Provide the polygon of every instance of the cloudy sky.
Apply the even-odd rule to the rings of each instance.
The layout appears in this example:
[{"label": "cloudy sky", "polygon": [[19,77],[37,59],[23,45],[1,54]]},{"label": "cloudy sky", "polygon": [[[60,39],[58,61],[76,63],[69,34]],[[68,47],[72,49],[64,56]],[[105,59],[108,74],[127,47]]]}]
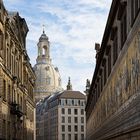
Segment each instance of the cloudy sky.
[{"label": "cloudy sky", "polygon": [[5,5],[6,9],[10,11],[18,11],[21,16],[25,18],[29,28],[29,32],[27,38],[27,50],[32,66],[36,63],[37,51],[37,43],[39,38],[42,33],[42,25],[45,24],[45,31],[50,40],[51,46],[51,53],[52,63],[59,68],[62,80],[62,85],[65,90],[67,84],[68,78],[70,75],[74,91],[75,90],[79,90],[84,91],[87,78],[91,80],[93,75],[95,64],[95,52],[94,48],[95,42],[101,43],[109,11],[111,3],[111,0],[3,0]]}]

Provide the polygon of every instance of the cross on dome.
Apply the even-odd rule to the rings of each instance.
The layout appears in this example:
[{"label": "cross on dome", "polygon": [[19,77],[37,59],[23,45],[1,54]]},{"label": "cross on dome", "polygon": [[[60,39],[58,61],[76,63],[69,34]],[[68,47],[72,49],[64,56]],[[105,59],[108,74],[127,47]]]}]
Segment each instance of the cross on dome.
[{"label": "cross on dome", "polygon": [[43,25],[43,34],[45,34],[45,25],[43,23],[42,27]]}]

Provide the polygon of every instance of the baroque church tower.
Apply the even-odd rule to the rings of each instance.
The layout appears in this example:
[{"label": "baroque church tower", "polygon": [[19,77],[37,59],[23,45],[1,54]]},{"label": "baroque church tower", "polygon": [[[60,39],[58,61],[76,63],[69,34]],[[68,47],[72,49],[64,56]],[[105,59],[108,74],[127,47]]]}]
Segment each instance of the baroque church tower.
[{"label": "baroque church tower", "polygon": [[38,47],[38,55],[36,61],[36,65],[35,63],[34,70],[36,75],[35,90],[34,90],[36,102],[54,93],[55,92],[60,91],[62,90],[61,85],[61,79],[58,68],[53,66],[52,62],[51,64],[50,51],[50,43],[48,38],[45,33],[44,29],[43,32],[41,36],[37,45]]}]

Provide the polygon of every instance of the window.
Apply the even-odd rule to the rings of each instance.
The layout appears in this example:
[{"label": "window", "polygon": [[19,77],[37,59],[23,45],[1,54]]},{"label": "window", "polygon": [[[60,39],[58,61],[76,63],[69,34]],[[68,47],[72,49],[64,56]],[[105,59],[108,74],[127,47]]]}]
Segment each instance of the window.
[{"label": "window", "polygon": [[70,105],[71,107],[72,103],[72,100],[70,99],[66,100],[68,101],[68,105]]},{"label": "window", "polygon": [[124,11],[124,12],[121,18],[121,48],[122,48],[126,39],[127,35],[127,20],[126,7]]},{"label": "window", "polygon": [[76,133],[78,130],[78,126],[76,125],[74,127]]},{"label": "window", "polygon": [[77,106],[78,106],[78,100],[76,98],[74,101],[74,105]]},{"label": "window", "polygon": [[61,105],[65,105],[65,99],[61,99]]},{"label": "window", "polygon": [[82,133],[84,130],[84,126],[82,124],[81,129]]},{"label": "window", "polygon": [[68,117],[68,123],[71,123],[71,117]]},{"label": "window", "polygon": [[84,140],[84,134],[81,134],[81,140]]},{"label": "window", "polygon": [[133,1],[135,0],[131,0],[131,24],[133,24],[135,19],[138,14],[140,7],[140,1],[138,0]]},{"label": "window", "polygon": [[62,111],[62,114],[65,114],[65,109],[63,107],[61,111]]},{"label": "window", "polygon": [[65,140],[65,134],[62,134],[62,140]]},{"label": "window", "polygon": [[84,115],[84,109],[81,109],[81,115]]},{"label": "window", "polygon": [[6,82],[7,81],[3,80],[3,99],[6,100]]},{"label": "window", "polygon": [[67,106],[67,98],[65,101],[65,102]]},{"label": "window", "polygon": [[84,123],[84,117],[81,117],[81,123]]},{"label": "window", "polygon": [[65,125],[62,125],[62,132],[66,131],[65,130]]},{"label": "window", "polygon": [[74,109],[74,114],[77,115],[78,114],[78,110],[76,109]]},{"label": "window", "polygon": [[0,50],[4,49],[3,48],[3,35],[1,31],[0,32]]},{"label": "window", "polygon": [[116,61],[118,56],[118,40],[117,29],[114,30],[116,30],[115,33],[114,39],[113,42],[113,63],[114,65]]},{"label": "window", "polygon": [[76,117],[74,117],[74,122],[77,123],[78,123],[78,118]]},{"label": "window", "polygon": [[11,92],[11,88],[9,84],[8,86],[8,102],[10,102]]},{"label": "window", "polygon": [[81,105],[84,106],[85,105],[85,101],[81,101]]},{"label": "window", "polygon": [[69,107],[68,112],[68,114],[71,114],[71,109]]},{"label": "window", "polygon": [[108,55],[108,77],[110,75],[111,71],[111,47]]},{"label": "window", "polygon": [[[101,93],[103,89],[103,83],[104,85],[103,80],[103,72],[101,70],[101,82],[100,80],[101,84]],[[96,90],[96,92],[97,92],[97,91]]]},{"label": "window", "polygon": [[74,105],[74,100],[72,100],[72,105]]},{"label": "window", "polygon": [[42,55],[46,55],[47,49],[47,47],[45,46],[43,46],[42,51]]},{"label": "window", "polygon": [[68,131],[71,132],[71,127],[72,126],[68,125]]},{"label": "window", "polygon": [[71,140],[71,134],[68,134],[68,140]]},{"label": "window", "polygon": [[46,79],[46,84],[49,85],[51,84],[51,79],[52,78],[48,77]]},{"label": "window", "polygon": [[73,140],[78,140],[78,136],[79,135],[75,134],[75,139]]},{"label": "window", "polygon": [[65,117],[62,117],[62,123],[65,123]]},{"label": "window", "polygon": [[[105,85],[107,77],[106,74],[106,62],[105,60],[104,69],[104,85]],[[98,93],[99,91],[99,85],[98,87]]]}]

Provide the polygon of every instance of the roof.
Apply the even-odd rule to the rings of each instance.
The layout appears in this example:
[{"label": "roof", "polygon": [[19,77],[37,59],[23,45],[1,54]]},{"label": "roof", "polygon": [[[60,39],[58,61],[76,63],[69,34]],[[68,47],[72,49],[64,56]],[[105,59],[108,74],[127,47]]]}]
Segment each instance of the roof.
[{"label": "roof", "polygon": [[39,37],[39,41],[42,41],[47,40],[48,42],[48,38],[44,31],[43,32],[40,38]]},{"label": "roof", "polygon": [[86,97],[84,94],[79,91],[67,90],[65,90],[65,92],[64,90],[60,96],[60,98],[64,98],[77,99],[85,99]]},{"label": "roof", "polygon": [[82,92],[78,91],[68,90],[63,91],[57,92],[50,96],[49,95],[49,99],[48,97],[46,101],[51,102],[57,99],[63,99],[61,98],[70,99],[86,99],[86,94],[85,96]]},{"label": "roof", "polygon": [[95,84],[96,79],[98,74],[98,72],[100,68],[101,63],[103,58],[103,56],[106,46],[110,33],[112,26],[112,25],[114,21],[114,20],[117,10],[119,2],[118,0],[113,0],[111,6],[110,11],[108,17],[108,18],[105,29],[101,45],[100,51],[97,62],[96,61],[96,66],[94,72],[91,85],[90,87],[88,99],[86,107],[86,109],[87,111],[92,101],[91,98],[92,100],[92,91]]}]

